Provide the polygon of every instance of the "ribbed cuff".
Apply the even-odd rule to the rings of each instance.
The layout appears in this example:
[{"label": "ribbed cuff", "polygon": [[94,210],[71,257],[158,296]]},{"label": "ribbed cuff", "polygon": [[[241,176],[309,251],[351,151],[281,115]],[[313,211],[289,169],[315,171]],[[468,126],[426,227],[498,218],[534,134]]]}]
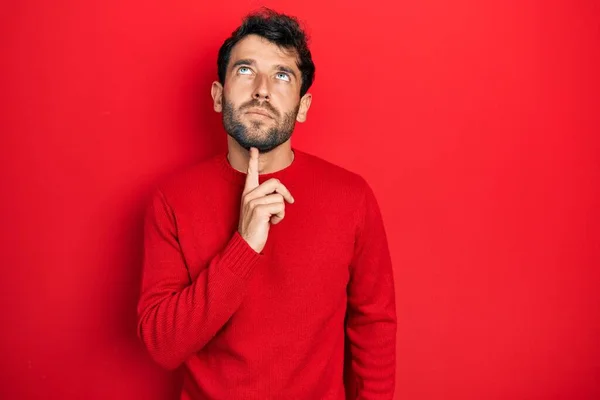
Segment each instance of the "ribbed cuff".
[{"label": "ribbed cuff", "polygon": [[254,269],[261,257],[261,254],[252,249],[248,243],[244,240],[240,234],[236,231],[222,252],[220,261],[223,265],[227,266],[230,270],[243,279],[247,279]]}]

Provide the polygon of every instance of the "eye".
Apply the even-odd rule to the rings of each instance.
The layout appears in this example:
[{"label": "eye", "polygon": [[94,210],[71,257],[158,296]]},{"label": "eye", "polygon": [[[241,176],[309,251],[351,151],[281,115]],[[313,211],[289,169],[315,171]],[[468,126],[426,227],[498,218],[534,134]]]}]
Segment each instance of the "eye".
[{"label": "eye", "polygon": [[241,66],[238,70],[238,73],[242,75],[247,75],[251,74],[251,72],[250,68]]},{"label": "eye", "polygon": [[286,81],[290,81],[290,77],[289,74],[282,72],[280,72],[276,74],[277,79],[280,79]]}]

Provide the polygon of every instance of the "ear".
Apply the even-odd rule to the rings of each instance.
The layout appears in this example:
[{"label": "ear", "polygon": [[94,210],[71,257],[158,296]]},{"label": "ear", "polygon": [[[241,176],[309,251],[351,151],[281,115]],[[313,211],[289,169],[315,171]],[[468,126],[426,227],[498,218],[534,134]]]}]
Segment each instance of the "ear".
[{"label": "ear", "polygon": [[211,91],[211,95],[213,99],[213,107],[216,112],[221,112],[222,110],[222,103],[223,87],[221,83],[215,80],[212,84]]},{"label": "ear", "polygon": [[311,104],[312,99],[312,95],[310,93],[306,93],[301,99],[298,113],[296,119],[299,122],[305,122],[307,117],[307,114]]}]

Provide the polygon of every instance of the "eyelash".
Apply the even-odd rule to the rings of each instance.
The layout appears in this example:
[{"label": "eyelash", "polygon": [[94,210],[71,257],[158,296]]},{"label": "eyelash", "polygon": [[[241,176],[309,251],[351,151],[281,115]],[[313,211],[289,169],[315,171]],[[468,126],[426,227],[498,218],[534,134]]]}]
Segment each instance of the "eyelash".
[{"label": "eyelash", "polygon": [[[291,81],[291,76],[286,72],[277,72],[276,75],[283,75],[287,77],[287,80],[288,82]],[[242,69],[246,69],[250,70],[250,68],[248,67],[243,66],[238,69],[238,74]]]}]

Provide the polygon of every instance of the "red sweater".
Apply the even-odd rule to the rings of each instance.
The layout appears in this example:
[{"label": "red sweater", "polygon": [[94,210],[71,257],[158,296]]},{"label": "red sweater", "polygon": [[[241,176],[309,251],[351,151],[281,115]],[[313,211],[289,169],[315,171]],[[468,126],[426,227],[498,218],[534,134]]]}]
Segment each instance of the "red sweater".
[{"label": "red sweater", "polygon": [[393,275],[387,240],[378,205],[370,186],[358,175],[294,148],[295,158],[291,165],[279,172],[259,175],[260,183],[275,176],[288,188],[295,199],[293,204],[286,203],[285,218],[279,225],[271,225],[265,249],[257,254],[237,232],[239,209],[246,174],[231,168],[224,153],[209,159],[173,179],[155,193],[146,215],[142,290],[138,308],[138,333],[154,360],[168,369],[183,365],[184,381],[181,399],[280,399],[291,400],[360,399],[392,399],[394,390],[396,317]]}]

